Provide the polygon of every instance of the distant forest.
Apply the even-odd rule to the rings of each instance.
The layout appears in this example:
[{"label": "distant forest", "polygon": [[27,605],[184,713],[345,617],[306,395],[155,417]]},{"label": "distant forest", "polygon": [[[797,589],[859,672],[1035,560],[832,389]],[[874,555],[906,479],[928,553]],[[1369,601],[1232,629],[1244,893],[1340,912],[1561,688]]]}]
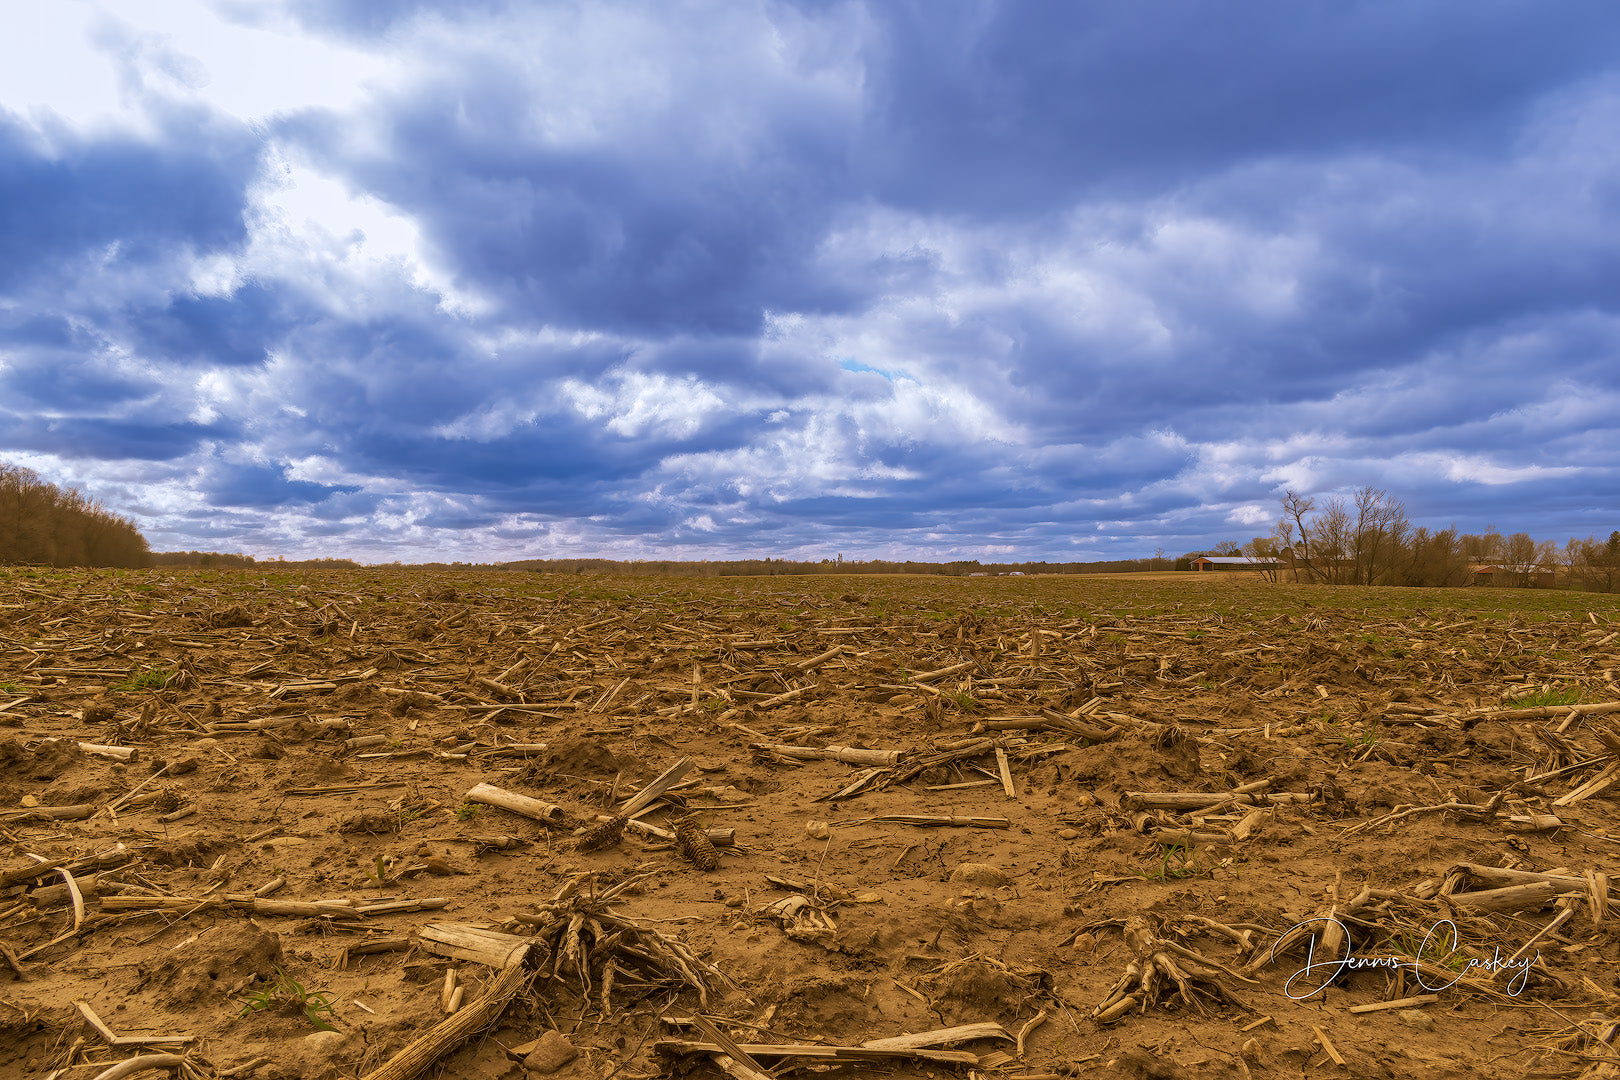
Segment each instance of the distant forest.
[{"label": "distant forest", "polygon": [[132,520],[115,515],[74,489],[60,489],[27,469],[0,462],[0,563],[15,563],[61,567],[92,566],[137,568],[150,565],[150,548]]}]

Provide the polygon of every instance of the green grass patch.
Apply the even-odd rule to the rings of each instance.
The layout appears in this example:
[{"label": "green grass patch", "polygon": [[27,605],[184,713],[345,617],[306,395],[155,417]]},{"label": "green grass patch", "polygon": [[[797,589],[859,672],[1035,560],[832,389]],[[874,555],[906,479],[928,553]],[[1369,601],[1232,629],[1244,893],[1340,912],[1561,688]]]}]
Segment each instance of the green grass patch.
[{"label": "green grass patch", "polygon": [[1504,700],[1504,707],[1513,709],[1522,708],[1551,707],[1570,706],[1584,703],[1584,694],[1580,688],[1572,686],[1543,687],[1528,696]]},{"label": "green grass patch", "polygon": [[138,673],[133,673],[122,681],[113,685],[110,689],[117,692],[136,692],[144,690],[164,688],[171,674],[163,669],[151,668]]}]

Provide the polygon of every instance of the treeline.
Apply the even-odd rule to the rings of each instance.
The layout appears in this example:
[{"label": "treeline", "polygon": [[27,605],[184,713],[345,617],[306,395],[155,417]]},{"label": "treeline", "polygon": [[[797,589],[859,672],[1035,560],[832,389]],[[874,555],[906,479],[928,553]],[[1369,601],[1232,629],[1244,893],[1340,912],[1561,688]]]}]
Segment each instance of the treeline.
[{"label": "treeline", "polygon": [[1085,563],[1065,562],[982,563],[977,560],[961,560],[941,563],[916,561],[846,560],[841,557],[815,561],[766,558],[704,561],[575,559],[521,560],[500,564],[501,568],[564,574],[598,573],[655,576],[766,576],[856,574],[926,574],[958,577],[979,574],[1074,574],[1131,572],[1171,568],[1171,561],[1162,557]]},{"label": "treeline", "polygon": [[1449,587],[1476,584],[1516,587],[1560,587],[1612,592],[1620,588],[1620,530],[1606,537],[1571,538],[1562,545],[1521,532],[1505,536],[1493,528],[1481,534],[1461,533],[1454,527],[1439,530],[1412,525],[1403,502],[1371,486],[1359,489],[1348,499],[1336,496],[1320,501],[1289,490],[1282,499],[1280,519],[1271,536],[1222,547],[1259,560],[1273,560],[1295,580],[1329,584],[1345,584]]},{"label": "treeline", "polygon": [[75,489],[60,489],[26,468],[0,463],[0,562],[56,566],[143,567],[149,565],[150,548],[133,521],[113,514]]}]

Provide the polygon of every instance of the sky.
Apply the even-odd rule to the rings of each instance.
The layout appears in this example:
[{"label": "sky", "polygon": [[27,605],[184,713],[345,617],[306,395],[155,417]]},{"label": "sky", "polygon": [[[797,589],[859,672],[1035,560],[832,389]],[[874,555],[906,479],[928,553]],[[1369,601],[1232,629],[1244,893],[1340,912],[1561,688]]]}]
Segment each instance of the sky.
[{"label": "sky", "polygon": [[1179,553],[1269,533],[1288,489],[1323,500],[1370,484],[1405,502],[1413,523],[1566,540],[1620,529],[1620,10],[1609,0],[1248,0],[1244,3],[1009,0],[580,0],[0,0],[0,454],[133,519],[155,549],[398,561],[752,556],[1076,561]]}]

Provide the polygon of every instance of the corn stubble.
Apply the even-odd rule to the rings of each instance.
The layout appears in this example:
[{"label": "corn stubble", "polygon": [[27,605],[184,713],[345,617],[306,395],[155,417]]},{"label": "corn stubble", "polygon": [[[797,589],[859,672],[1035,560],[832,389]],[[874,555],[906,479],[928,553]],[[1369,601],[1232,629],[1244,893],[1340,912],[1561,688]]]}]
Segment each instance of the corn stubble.
[{"label": "corn stubble", "polygon": [[671,819],[677,848],[682,855],[704,872],[709,872],[718,868],[719,862],[718,855],[712,843],[694,815],[689,813]]},{"label": "corn stubble", "polygon": [[617,845],[621,840],[629,819],[626,814],[619,814],[586,830],[576,841],[576,850],[581,853],[586,853]]}]

